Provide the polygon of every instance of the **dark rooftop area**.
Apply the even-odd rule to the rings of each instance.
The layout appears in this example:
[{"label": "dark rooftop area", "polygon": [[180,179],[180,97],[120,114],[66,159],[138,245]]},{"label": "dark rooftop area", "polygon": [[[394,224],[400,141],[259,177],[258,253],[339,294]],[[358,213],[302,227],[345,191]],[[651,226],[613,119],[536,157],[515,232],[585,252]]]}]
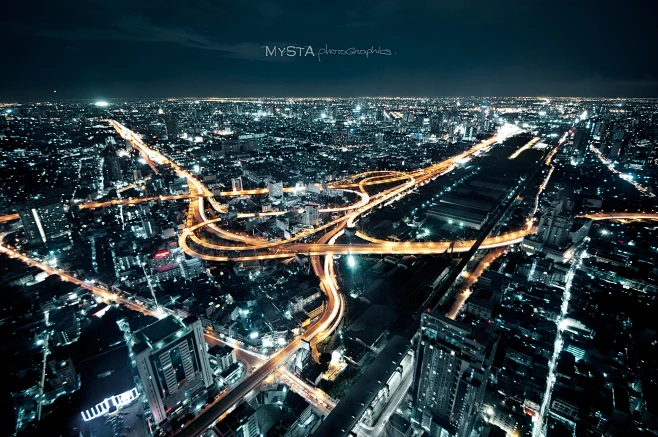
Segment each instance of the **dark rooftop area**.
[{"label": "dark rooftop area", "polygon": [[380,388],[395,370],[410,347],[410,341],[401,336],[394,336],[387,345],[356,382],[348,393],[339,403],[336,407],[326,418],[322,424],[312,436],[316,437],[328,437],[347,436],[351,430],[376,396]]},{"label": "dark rooftop area", "polygon": [[183,325],[180,321],[173,316],[169,316],[160,320],[159,320],[136,333],[136,336],[140,339],[151,344],[154,344],[166,338],[181,329]]}]

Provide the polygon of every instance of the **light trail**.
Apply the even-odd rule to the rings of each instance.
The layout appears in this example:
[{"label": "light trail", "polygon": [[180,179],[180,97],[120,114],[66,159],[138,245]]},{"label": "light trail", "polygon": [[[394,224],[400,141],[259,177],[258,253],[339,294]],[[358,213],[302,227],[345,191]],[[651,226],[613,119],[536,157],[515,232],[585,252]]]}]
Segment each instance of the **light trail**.
[{"label": "light trail", "polygon": [[577,217],[581,217],[586,218],[596,221],[603,220],[658,220],[658,213],[630,212],[598,212],[600,213],[586,214]]},{"label": "light trail", "polygon": [[530,149],[535,144],[541,140],[541,138],[539,137],[535,137],[527,143],[521,147],[511,154],[508,158],[509,160],[513,160],[517,158],[519,155],[525,151]]},{"label": "light trail", "polygon": [[[375,175],[378,183],[387,182],[394,177],[398,180],[408,180],[403,184],[370,198],[370,202],[358,208],[351,213],[347,215],[347,227],[354,227],[357,218],[375,207],[390,200],[403,195],[413,188],[424,185],[430,180],[451,170],[461,161],[486,150],[494,143],[503,141],[507,135],[515,134],[521,131],[519,128],[508,130],[508,134],[495,136],[479,143],[459,154],[426,168],[407,174],[395,172],[387,172],[393,177],[381,179],[385,171],[366,172],[355,176],[350,180],[362,179],[359,183],[359,190],[364,194],[368,179]],[[215,245],[201,240],[194,236],[193,231],[205,226],[209,226],[213,232],[230,241],[235,241],[252,246],[242,250],[256,250],[260,248],[271,248],[284,245],[288,242],[265,242],[261,239],[235,234],[223,230],[214,224],[219,220],[207,220],[203,214],[203,210],[200,206],[203,222],[184,231],[179,238],[179,244],[187,254],[209,261],[250,260],[279,259],[295,255],[293,254],[276,253],[266,255],[235,257],[207,255],[191,249],[186,241],[188,237],[192,237],[197,245],[211,249],[232,251],[239,250],[237,246]],[[313,252],[318,248],[304,246],[297,248],[310,255],[319,254],[323,255],[328,252]],[[323,226],[301,235],[296,241],[328,228]],[[339,218],[333,224],[343,223],[344,218]],[[437,253],[429,249],[426,253]],[[370,247],[364,253],[374,248]],[[506,241],[498,244],[505,245]]]},{"label": "light trail", "polygon": [[547,378],[546,387],[539,413],[533,427],[533,437],[542,437],[546,435],[544,428],[544,418],[549,407],[550,402],[555,383],[557,379],[555,374],[559,357],[563,347],[563,338],[562,334],[564,329],[563,322],[567,313],[570,299],[570,292],[575,274],[582,262],[585,251],[583,251],[578,261],[573,264],[568,273],[566,283],[564,288],[560,313],[555,321],[557,330],[553,353],[548,367],[549,371]]},{"label": "light trail", "polygon": [[545,161],[545,164],[550,167],[546,177],[543,181],[538,190],[537,194],[535,198],[535,203],[533,211],[530,215],[530,219],[528,223],[528,227],[532,226],[533,218],[537,211],[539,207],[539,201],[541,194],[547,187],[555,167],[551,163],[554,156],[557,152],[559,148],[566,140],[571,133],[571,131],[568,131],[563,134],[555,148],[550,152]]},{"label": "light trail", "polygon": [[123,139],[127,139],[135,148],[150,159],[161,165],[170,165],[177,175],[186,179],[188,183],[194,186],[199,193],[209,197],[212,207],[218,212],[225,212],[225,209],[214,199],[213,194],[207,187],[189,172],[157,151],[147,146],[139,136],[121,124],[113,120],[108,120]]},{"label": "light trail", "polygon": [[[258,385],[264,378],[282,365],[296,352],[302,338],[316,345],[333,332],[340,323],[344,310],[344,305],[338,287],[334,267],[333,254],[369,254],[374,253],[425,254],[444,253],[450,242],[399,243],[393,242],[381,242],[359,245],[338,245],[334,243],[342,234],[345,226],[353,227],[357,218],[380,204],[407,194],[412,189],[423,185],[433,179],[454,169],[460,161],[483,152],[496,142],[504,140],[505,134],[501,133],[495,137],[484,141],[457,155],[442,162],[410,173],[388,172],[368,172],[356,176],[347,184],[331,184],[332,188],[347,188],[358,187],[361,194],[361,205],[344,207],[348,214],[332,224],[335,228],[324,235],[315,243],[291,243],[289,239],[272,246],[290,252],[240,257],[214,256],[197,253],[187,246],[187,236],[181,245],[188,254],[211,261],[228,261],[285,258],[300,253],[310,255],[312,265],[321,282],[320,286],[327,297],[327,304],[321,317],[300,336],[270,356],[263,365],[225,396],[209,407],[181,432],[181,436],[196,435],[211,425]],[[198,202],[190,202],[191,218],[203,222],[184,230],[183,235],[192,236],[193,230],[206,226],[220,231],[227,239],[252,245],[251,250],[259,249],[265,243],[260,239],[240,236],[223,230],[205,217],[204,199],[209,198],[214,210],[223,214],[226,210],[218,204],[213,193],[192,175],[159,153],[147,147],[138,136],[117,122],[111,121],[116,130],[146,157],[161,165],[169,163],[177,174],[187,179],[190,185],[190,194],[180,198],[198,198]],[[30,265],[34,265],[51,274],[58,274],[63,280],[73,282],[95,293],[139,311],[150,311],[116,294],[110,293],[79,280],[63,272],[55,270],[0,245],[0,252],[19,258]],[[488,249],[519,243],[532,229],[518,231],[486,239],[481,248]],[[400,185],[370,198],[365,191],[364,187],[403,181]],[[218,197],[265,194],[267,189],[257,189],[219,193]],[[469,250],[474,242],[459,242],[454,245],[457,252]],[[310,236],[328,228],[319,228],[301,238]],[[549,166],[557,147],[546,161]],[[323,267],[320,261],[321,255],[326,255]],[[518,133],[519,129],[508,131],[510,135]],[[138,201],[146,201],[141,199],[128,199]],[[238,250],[233,246],[228,250]]]},{"label": "light trail", "polygon": [[550,166],[553,158],[559,149],[560,146],[565,142],[568,137],[572,132],[568,131],[563,134],[563,135],[558,142],[558,143],[555,148],[551,151],[545,161],[546,166]]},{"label": "light trail", "polygon": [[472,294],[471,288],[492,262],[505,253],[506,253],[506,249],[500,248],[485,255],[482,260],[480,260],[473,272],[467,273],[466,280],[451,309],[445,316],[453,320],[454,320],[462,309],[467,300]]},{"label": "light trail", "polygon": [[590,150],[594,152],[598,157],[601,162],[613,173],[617,175],[622,179],[626,181],[635,187],[639,191],[644,194],[650,197],[656,197],[654,193],[647,188],[634,181],[632,175],[625,174],[616,169],[611,161],[604,157],[600,150],[593,146],[595,145],[590,145]]},{"label": "light trail", "polygon": [[278,368],[277,372],[280,376],[294,392],[302,396],[325,416],[329,414],[337,404],[337,401],[332,398],[323,391],[310,385],[292,373],[284,367]]},{"label": "light trail", "polygon": [[[323,313],[302,335],[270,356],[264,364],[223,397],[212,404],[180,433],[182,437],[197,435],[221,418],[266,377],[283,364],[295,353],[302,338],[314,345],[323,340],[335,330],[341,321],[344,311],[344,304],[339,292],[332,256],[325,256],[324,269],[319,260],[319,255],[337,252],[335,242],[342,233],[345,226],[353,227],[357,217],[375,207],[393,198],[402,196],[414,188],[422,185],[454,168],[467,157],[481,153],[497,141],[502,141],[506,135],[510,136],[519,132],[518,127],[508,128],[496,136],[482,142],[462,153],[442,162],[409,174],[397,174],[388,177],[384,175],[360,181],[358,185],[360,191],[365,194],[365,185],[407,180],[403,184],[378,195],[346,215],[347,219],[338,221],[335,228],[321,237],[316,244],[322,248],[316,255],[309,251],[312,265],[321,282],[320,286],[327,297],[327,304]],[[169,164],[178,175],[187,179],[191,194],[196,194],[199,202],[190,202],[190,211],[195,218],[200,218],[205,226],[206,219],[203,201],[207,197],[215,211],[222,213],[227,211],[216,200],[209,189],[188,172],[158,152],[148,147],[136,134],[117,122],[110,119],[111,124],[123,138],[129,140],[133,146],[148,159],[160,165]],[[64,272],[55,270],[0,245],[0,252],[19,257],[30,265],[36,265],[51,274],[58,274],[63,280],[73,282],[107,299],[116,301],[134,309],[151,312],[115,293],[111,293],[80,280]],[[240,239],[246,244],[261,245],[261,240],[241,236],[223,231],[213,223],[209,223],[209,227],[233,240]],[[269,259],[282,256],[277,254],[254,258],[257,259]],[[190,251],[185,238],[183,247]],[[200,259],[208,259],[208,255],[201,255]],[[186,229],[183,234],[190,235],[190,230]],[[506,241],[499,241],[494,244],[506,244]],[[282,255],[289,258],[291,253]],[[361,248],[367,252],[371,249]],[[333,249],[327,252],[328,247]]]},{"label": "light trail", "polygon": [[[363,244],[338,244],[332,245],[317,243],[302,243],[286,245],[279,245],[277,253],[271,253],[256,255],[235,256],[221,255],[210,255],[198,252],[189,246],[186,238],[181,240],[181,246],[185,252],[192,256],[209,261],[225,262],[230,261],[247,261],[288,258],[300,254],[315,256],[343,254],[363,255],[376,254],[398,254],[402,255],[411,254],[443,254],[453,242],[448,241],[438,242],[397,242],[387,241],[383,243]],[[493,237],[487,237],[479,248],[483,250],[512,245],[520,243],[524,237],[535,232],[535,228],[524,229]],[[453,252],[468,252],[476,240],[467,241],[454,241]],[[255,246],[252,250],[259,249]]]},{"label": "light trail", "polygon": [[5,222],[19,219],[19,215],[17,214],[9,214],[11,215],[0,216],[0,223],[5,223]]},{"label": "light trail", "polygon": [[[85,289],[100,297],[104,302],[117,302],[129,308],[157,318],[163,318],[162,314],[144,307],[120,295],[120,294],[84,281],[60,269],[54,268],[49,265],[35,260],[23,254],[0,243],[0,253],[2,253],[13,259],[17,259],[30,266],[39,268],[49,275],[54,275],[59,276],[62,281],[72,283]],[[6,234],[0,234],[0,242]]]}]

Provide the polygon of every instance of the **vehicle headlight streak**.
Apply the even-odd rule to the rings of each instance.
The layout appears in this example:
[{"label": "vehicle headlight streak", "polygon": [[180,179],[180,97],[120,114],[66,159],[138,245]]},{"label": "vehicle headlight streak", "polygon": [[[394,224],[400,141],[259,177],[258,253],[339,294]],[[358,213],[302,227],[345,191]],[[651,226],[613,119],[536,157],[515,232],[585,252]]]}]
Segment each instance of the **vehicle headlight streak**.
[{"label": "vehicle headlight streak", "polygon": [[[304,238],[324,230],[329,232],[316,243],[308,245],[292,244],[288,241],[278,242],[271,247],[278,246],[282,249],[290,248],[291,252],[260,255],[242,258],[265,259],[290,257],[297,253],[311,253],[312,249],[321,254],[344,253],[372,253],[372,249],[394,253],[436,253],[445,249],[446,242],[428,242],[411,245],[407,243],[385,242],[359,246],[337,247],[334,242],[343,234],[345,227],[353,227],[359,216],[367,213],[375,207],[400,198],[412,190],[456,168],[457,164],[485,151],[494,144],[522,131],[515,125],[506,125],[493,137],[477,144],[466,151],[444,161],[410,173],[386,171],[368,172],[349,179],[347,184],[330,184],[331,189],[347,189],[357,187],[360,200],[356,205],[329,209],[325,212],[346,212],[346,215],[332,222],[331,226],[315,228],[312,233],[304,234]],[[224,230],[214,224],[220,220],[208,220],[205,215],[204,200],[207,196],[214,210],[221,214],[227,210],[215,200],[212,192],[190,173],[144,143],[140,137],[115,121],[110,121],[116,130],[148,159],[159,164],[169,164],[178,175],[187,179],[191,194],[175,198],[198,198],[198,202],[190,202],[190,210],[201,219],[201,223],[186,228],[181,234],[181,246],[189,254],[204,259],[218,261],[227,261],[229,256],[221,256],[198,254],[187,245],[187,239],[191,238],[197,245],[199,240],[194,234],[194,230],[207,226],[214,231],[221,233],[222,238],[243,243],[250,250],[263,248],[263,240],[235,234]],[[325,256],[323,269],[317,256],[312,256],[312,263],[315,271],[320,276],[322,287],[328,296],[329,304],[319,322],[309,328],[302,336],[314,344],[326,338],[341,322],[344,306],[335,276],[333,256]],[[498,247],[519,242],[531,229],[489,238],[481,248]],[[365,186],[399,182],[403,183],[372,196],[367,194]],[[245,190],[241,192],[219,193],[220,197],[238,195],[267,194],[260,190]],[[123,298],[112,294],[115,300],[134,309],[145,311]],[[88,284],[83,285],[110,300],[108,293]],[[57,271],[64,281],[82,282],[61,271]],[[54,269],[40,265],[23,256],[24,261],[54,273]],[[469,241],[455,245],[457,250],[464,251],[470,248]],[[16,256],[16,252],[0,246],[0,251]],[[101,407],[86,417],[104,412],[104,400]],[[120,404],[125,401],[121,399],[108,401]],[[270,357],[279,360],[283,357],[275,354]],[[138,203],[131,199],[126,204]]]},{"label": "vehicle headlight streak", "polygon": [[577,262],[573,263],[567,275],[560,309],[560,313],[555,321],[557,332],[552,356],[548,366],[549,370],[547,378],[546,387],[539,413],[533,427],[533,437],[543,437],[545,434],[543,427],[544,418],[549,407],[550,402],[555,383],[557,378],[555,374],[560,354],[562,350],[564,341],[562,333],[565,327],[564,320],[568,310],[569,302],[571,296],[570,291],[575,273],[581,264],[586,252],[583,250]]},{"label": "vehicle headlight streak", "polygon": [[623,180],[628,182],[634,186],[637,190],[646,195],[653,198],[655,194],[645,187],[634,181],[632,175],[622,173],[614,167],[614,163],[604,157],[600,150],[593,146],[595,145],[590,145],[590,149],[597,155],[599,159],[610,171],[619,176]]}]

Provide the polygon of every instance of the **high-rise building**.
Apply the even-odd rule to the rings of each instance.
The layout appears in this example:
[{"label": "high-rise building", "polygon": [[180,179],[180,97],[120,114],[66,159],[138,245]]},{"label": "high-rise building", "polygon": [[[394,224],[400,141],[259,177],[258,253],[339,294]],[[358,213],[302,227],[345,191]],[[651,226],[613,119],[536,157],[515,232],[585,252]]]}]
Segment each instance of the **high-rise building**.
[{"label": "high-rise building", "polygon": [[258,437],[263,435],[260,431],[256,411],[248,403],[241,403],[212,429],[212,432],[219,437]]},{"label": "high-rise building", "polygon": [[154,323],[135,333],[134,337],[136,342],[133,348],[137,368],[155,423],[160,424],[166,421],[170,413],[175,411],[185,401],[213,384],[213,380],[201,323],[199,319],[193,316],[181,321],[172,315]]},{"label": "high-rise building", "polygon": [[269,198],[272,199],[279,199],[283,197],[283,182],[269,182],[268,184]]},{"label": "high-rise building", "polygon": [[107,179],[111,182],[117,182],[122,180],[123,176],[122,177],[121,162],[118,157],[111,157],[106,159],[107,171]]},{"label": "high-rise building", "polygon": [[158,229],[156,226],[155,222],[152,218],[148,218],[144,217],[141,221],[143,231],[147,238],[151,238],[158,234]]},{"label": "high-rise building", "polygon": [[559,213],[554,216],[551,228],[546,240],[547,244],[559,247],[563,245],[568,240],[569,234],[573,224],[573,217],[567,213]]},{"label": "high-rise building", "polygon": [[454,321],[434,312],[422,313],[421,322],[421,338],[418,344],[413,385],[414,409],[414,420],[432,436],[446,437],[450,436],[463,437],[469,436],[483,400],[497,343],[492,326],[484,323],[474,328]]},{"label": "high-rise building", "polygon": [[385,426],[386,437],[408,437],[412,435],[413,431],[411,427],[411,423],[399,414],[394,412],[390,417]]},{"label": "high-rise building", "polygon": [[375,134],[375,141],[376,145],[380,146],[384,144],[384,133],[380,132]]},{"label": "high-rise building", "polygon": [[58,237],[64,236],[69,230],[69,225],[66,213],[61,202],[54,200],[42,200],[40,201],[32,201],[17,205],[17,211],[21,219],[26,236],[31,244],[41,244]]},{"label": "high-rise building", "polygon": [[623,144],[621,140],[615,140],[609,144],[609,148],[607,154],[609,159],[613,160],[617,160],[620,156]]},{"label": "high-rise building", "polygon": [[236,178],[232,178],[231,182],[232,186],[232,191],[241,191],[243,190],[243,186],[242,177],[238,177]]},{"label": "high-rise building", "polygon": [[538,230],[537,234],[543,242],[549,245],[560,247],[567,242],[571,228],[573,224],[573,217],[567,212],[566,199],[562,199],[552,208],[542,215],[538,224]]},{"label": "high-rise building", "polygon": [[310,203],[305,206],[305,210],[303,214],[303,221],[305,225],[310,225],[314,226],[318,224],[319,220],[319,205]]},{"label": "high-rise building", "polygon": [[582,152],[586,152],[589,140],[589,130],[585,128],[578,127],[574,136],[573,145],[574,151]]},{"label": "high-rise building", "polygon": [[168,139],[172,140],[178,137],[178,125],[176,117],[172,115],[166,115],[164,121],[165,119],[165,127]]},{"label": "high-rise building", "polygon": [[312,359],[312,355],[310,343],[305,340],[300,340],[300,346],[296,353],[295,358],[290,363],[290,370],[301,373],[304,369],[305,370],[309,363]]},{"label": "high-rise building", "polygon": [[336,146],[343,146],[347,144],[349,134],[349,130],[343,119],[338,119],[340,120],[336,120],[335,126],[335,130],[333,136],[333,141]]}]

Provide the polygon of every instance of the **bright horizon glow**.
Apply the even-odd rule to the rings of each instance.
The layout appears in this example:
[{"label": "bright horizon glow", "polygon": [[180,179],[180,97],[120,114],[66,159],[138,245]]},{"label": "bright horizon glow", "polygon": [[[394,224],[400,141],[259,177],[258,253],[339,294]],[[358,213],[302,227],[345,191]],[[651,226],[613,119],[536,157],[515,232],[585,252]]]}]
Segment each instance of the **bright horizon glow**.
[{"label": "bright horizon glow", "polygon": [[97,101],[95,104],[96,106],[101,107],[105,107],[109,106],[109,103],[105,101]]}]

